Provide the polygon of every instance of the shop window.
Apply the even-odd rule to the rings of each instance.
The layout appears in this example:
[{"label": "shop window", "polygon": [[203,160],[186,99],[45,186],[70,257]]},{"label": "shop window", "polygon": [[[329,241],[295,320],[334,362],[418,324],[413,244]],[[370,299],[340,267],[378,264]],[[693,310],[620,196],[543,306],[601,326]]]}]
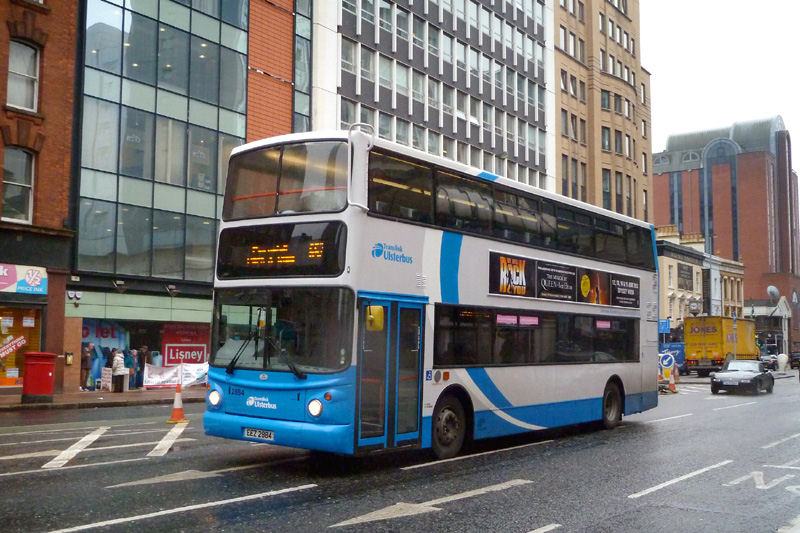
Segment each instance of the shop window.
[{"label": "shop window", "polygon": [[40,309],[20,307],[6,307],[0,306],[0,351],[3,355],[0,367],[0,387],[6,387],[21,386],[24,372],[24,352],[40,351],[41,314]]}]

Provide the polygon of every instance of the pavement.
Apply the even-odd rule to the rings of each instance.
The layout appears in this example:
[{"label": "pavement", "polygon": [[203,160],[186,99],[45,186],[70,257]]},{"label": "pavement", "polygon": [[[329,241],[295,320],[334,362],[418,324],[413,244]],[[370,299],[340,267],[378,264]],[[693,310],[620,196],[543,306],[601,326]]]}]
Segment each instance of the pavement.
[{"label": "pavement", "polygon": [[[71,409],[141,405],[166,404],[174,404],[177,392],[173,386],[168,388],[146,389],[138,389],[117,393],[113,393],[106,391],[78,391],[61,393],[52,395],[52,402],[42,403],[22,403],[22,392],[15,394],[0,394],[0,412],[22,410]],[[181,390],[181,403],[190,403],[205,402],[206,386],[192,386]]]}]

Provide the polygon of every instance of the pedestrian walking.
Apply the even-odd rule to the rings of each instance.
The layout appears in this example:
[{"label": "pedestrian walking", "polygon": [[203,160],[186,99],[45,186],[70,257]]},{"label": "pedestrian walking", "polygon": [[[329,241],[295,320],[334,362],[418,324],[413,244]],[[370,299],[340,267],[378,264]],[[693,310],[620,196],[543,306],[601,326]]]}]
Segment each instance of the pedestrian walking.
[{"label": "pedestrian walking", "polygon": [[112,355],[112,392],[123,392],[124,388],[124,380],[129,376],[129,370],[125,366],[125,358],[121,350],[114,348],[111,353]]},{"label": "pedestrian walking", "polygon": [[90,342],[82,347],[81,354],[80,381],[79,389],[82,391],[88,390],[89,384],[88,382],[92,366],[92,358],[94,351],[94,343]]},{"label": "pedestrian walking", "polygon": [[146,364],[153,364],[152,358],[152,354],[149,349],[147,345],[143,345],[140,349],[140,352],[145,363]]},{"label": "pedestrian walking", "polygon": [[136,364],[135,385],[137,389],[143,388],[145,367],[146,363],[145,359],[145,355],[140,349],[137,352]]},{"label": "pedestrian walking", "polygon": [[137,353],[137,349],[131,349],[128,354],[125,355],[125,365],[129,372],[129,390],[136,388],[136,381]]}]

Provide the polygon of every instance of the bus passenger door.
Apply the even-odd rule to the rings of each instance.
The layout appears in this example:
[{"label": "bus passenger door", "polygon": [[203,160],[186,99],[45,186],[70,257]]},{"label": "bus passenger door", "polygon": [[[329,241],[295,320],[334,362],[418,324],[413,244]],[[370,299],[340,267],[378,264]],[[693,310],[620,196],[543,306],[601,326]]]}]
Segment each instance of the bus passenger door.
[{"label": "bus passenger door", "polygon": [[422,348],[422,326],[423,306],[418,304],[384,300],[362,300],[360,304],[359,332],[360,336],[359,375],[358,448],[389,448],[418,442],[420,434],[420,416]]}]

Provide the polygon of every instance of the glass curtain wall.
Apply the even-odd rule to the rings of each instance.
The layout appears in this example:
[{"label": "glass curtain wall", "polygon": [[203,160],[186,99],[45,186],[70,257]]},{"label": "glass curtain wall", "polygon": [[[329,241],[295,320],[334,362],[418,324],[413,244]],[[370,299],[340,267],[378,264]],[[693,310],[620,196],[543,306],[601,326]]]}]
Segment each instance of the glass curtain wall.
[{"label": "glass curtain wall", "polygon": [[227,158],[233,148],[244,143],[246,115],[248,0],[86,0],[85,47],[83,70],[82,125],[78,257],[78,271],[205,282],[212,280],[216,225],[223,194]]}]

